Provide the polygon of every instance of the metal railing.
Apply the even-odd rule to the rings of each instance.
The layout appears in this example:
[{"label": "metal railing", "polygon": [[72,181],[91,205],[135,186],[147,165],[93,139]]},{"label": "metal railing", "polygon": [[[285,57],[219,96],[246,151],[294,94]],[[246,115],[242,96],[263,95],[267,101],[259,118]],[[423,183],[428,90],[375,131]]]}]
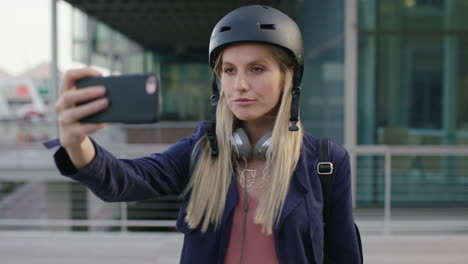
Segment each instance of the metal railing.
[{"label": "metal railing", "polygon": [[[367,174],[381,181],[374,192],[378,195],[373,209],[357,208],[357,221],[363,231],[391,234],[392,232],[425,231],[468,232],[468,168],[463,165],[468,158],[468,148],[464,146],[361,146],[349,150],[353,169],[355,196],[362,201],[360,188],[366,188]],[[55,150],[46,150],[36,143],[31,145],[2,145],[0,155],[0,230],[61,230],[115,231],[119,232],[157,230],[159,228],[173,228],[175,224],[174,218],[177,213],[178,203],[175,196],[152,201],[128,203],[106,203],[99,200],[82,186],[60,175],[53,165],[52,157]],[[456,184],[457,192],[452,192],[453,197],[457,197],[456,202],[450,205],[450,198],[445,205],[438,207],[447,212],[447,217],[440,217],[439,211],[426,212],[418,217],[403,217],[418,214],[413,212],[428,207],[420,203],[405,213],[393,206],[398,195],[394,191],[408,184],[407,179],[411,178],[398,163],[401,157],[405,157],[410,161],[403,164],[415,163],[425,165],[420,160],[432,156],[439,161],[432,169],[440,173],[439,178],[448,172],[456,172],[455,178],[449,184]],[[104,147],[119,158],[130,158],[143,156],[151,153],[164,151],[169,145],[105,145]],[[373,168],[367,172],[359,172],[369,166]],[[424,174],[425,168],[421,165],[419,175]],[[434,191],[433,195],[439,196],[443,193]],[[377,217],[366,215],[366,210]],[[445,168],[454,165],[450,171]],[[399,217],[392,217],[396,211]],[[449,211],[455,205],[457,209]]]},{"label": "metal railing", "polygon": [[[361,146],[349,149],[351,158],[353,175],[357,175],[357,180],[355,176],[354,187],[356,189],[356,183],[363,178],[357,171],[359,170],[358,157],[374,157],[379,156],[384,158],[384,184],[383,221],[363,221],[366,229],[371,230],[379,230],[386,234],[390,234],[394,231],[443,231],[454,232],[461,231],[468,232],[468,147],[464,146],[391,146],[382,145],[378,146]],[[457,179],[463,188],[458,193],[460,197],[450,205],[445,204],[446,208],[456,208],[456,213],[451,210],[446,210],[436,206],[432,210],[433,215],[429,214],[429,219],[427,214],[417,217],[413,216],[413,220],[401,219],[400,220],[392,219],[392,186],[395,186],[394,165],[394,160],[399,157],[404,157],[409,161],[406,169],[417,170],[422,174],[424,174],[425,167],[415,168],[411,160],[418,159],[420,162],[422,158],[433,157],[440,157],[442,160],[441,164],[430,166],[439,171],[438,176],[443,178],[448,176]],[[445,211],[452,211],[444,218],[437,215]],[[462,159],[461,162],[454,163],[454,159]],[[412,210],[418,211],[418,208],[412,205]],[[429,207],[427,204],[420,207],[423,209]],[[433,195],[440,195],[443,193],[433,193]],[[406,177],[411,174],[407,172]],[[456,170],[457,175],[453,175]],[[412,201],[407,201],[410,205]]]}]

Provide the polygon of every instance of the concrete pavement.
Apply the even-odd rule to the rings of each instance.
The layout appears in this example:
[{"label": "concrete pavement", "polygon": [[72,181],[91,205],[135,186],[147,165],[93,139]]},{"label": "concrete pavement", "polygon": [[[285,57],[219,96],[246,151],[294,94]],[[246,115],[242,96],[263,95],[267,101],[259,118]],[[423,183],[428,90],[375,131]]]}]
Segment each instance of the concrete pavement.
[{"label": "concrete pavement", "polygon": [[[100,264],[104,263],[123,264],[131,263],[144,264],[161,264],[178,263],[183,236],[177,233],[137,234],[83,233],[60,233],[0,232],[0,264],[72,264],[93,263]],[[461,264],[468,263],[468,233],[460,235],[455,234],[429,235],[394,235],[390,236],[376,235],[363,235],[363,242],[365,257],[365,263],[390,264],[396,263],[401,264],[431,264],[435,263],[454,264]]]}]

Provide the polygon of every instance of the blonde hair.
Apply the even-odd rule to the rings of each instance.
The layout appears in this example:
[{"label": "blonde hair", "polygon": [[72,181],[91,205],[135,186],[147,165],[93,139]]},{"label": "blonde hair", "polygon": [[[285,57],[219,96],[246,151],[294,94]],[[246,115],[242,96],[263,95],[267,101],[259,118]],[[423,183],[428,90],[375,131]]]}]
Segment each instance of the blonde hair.
[{"label": "blonde hair", "polygon": [[[215,230],[220,225],[223,215],[228,189],[234,174],[234,165],[237,165],[232,154],[230,137],[238,120],[228,108],[222,87],[216,115],[216,132],[219,149],[219,153],[217,158],[211,156],[211,148],[205,137],[201,138],[195,146],[194,151],[200,151],[200,155],[183,195],[191,194],[186,211],[187,214],[185,220],[190,228],[197,228],[201,223],[201,231],[206,232],[210,224],[214,224]],[[289,121],[291,105],[292,75],[290,70],[293,64],[292,58],[283,50],[274,46],[266,45],[270,49],[273,56],[279,64],[284,83],[283,94],[272,133],[272,143],[267,154],[267,160],[265,165],[271,176],[271,184],[259,200],[259,205],[255,213],[254,222],[263,225],[262,231],[267,234],[271,234],[274,226],[278,222],[289,188],[290,181],[299,159],[303,136],[301,124],[298,122],[299,132],[289,131]],[[221,52],[216,63],[215,70],[219,74],[222,57]]]}]

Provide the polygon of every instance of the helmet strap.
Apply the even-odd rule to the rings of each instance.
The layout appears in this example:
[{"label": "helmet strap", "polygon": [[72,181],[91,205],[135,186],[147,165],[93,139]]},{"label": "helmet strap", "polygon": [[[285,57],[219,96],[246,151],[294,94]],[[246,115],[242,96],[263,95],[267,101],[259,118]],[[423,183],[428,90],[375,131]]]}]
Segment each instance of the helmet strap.
[{"label": "helmet strap", "polygon": [[216,134],[216,117],[217,107],[219,99],[219,88],[218,90],[216,75],[213,76],[212,89],[212,96],[210,97],[211,103],[211,119],[209,123],[207,124],[206,128],[206,132],[211,148],[211,155],[214,157],[218,156],[218,146]]},{"label": "helmet strap", "polygon": [[294,68],[293,84],[292,91],[292,100],[290,116],[290,120],[291,124],[289,128],[289,131],[297,131],[300,129],[296,126],[299,120],[299,100],[301,89],[300,85],[301,81],[302,73],[302,67],[296,64]]}]

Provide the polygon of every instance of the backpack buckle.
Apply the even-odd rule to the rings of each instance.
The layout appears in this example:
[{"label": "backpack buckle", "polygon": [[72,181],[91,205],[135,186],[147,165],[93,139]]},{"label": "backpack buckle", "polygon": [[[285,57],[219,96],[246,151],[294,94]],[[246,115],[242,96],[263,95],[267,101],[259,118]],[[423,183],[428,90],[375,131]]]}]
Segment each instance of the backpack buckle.
[{"label": "backpack buckle", "polygon": [[329,162],[319,162],[317,165],[317,171],[319,175],[329,175],[333,174],[333,163]]}]

